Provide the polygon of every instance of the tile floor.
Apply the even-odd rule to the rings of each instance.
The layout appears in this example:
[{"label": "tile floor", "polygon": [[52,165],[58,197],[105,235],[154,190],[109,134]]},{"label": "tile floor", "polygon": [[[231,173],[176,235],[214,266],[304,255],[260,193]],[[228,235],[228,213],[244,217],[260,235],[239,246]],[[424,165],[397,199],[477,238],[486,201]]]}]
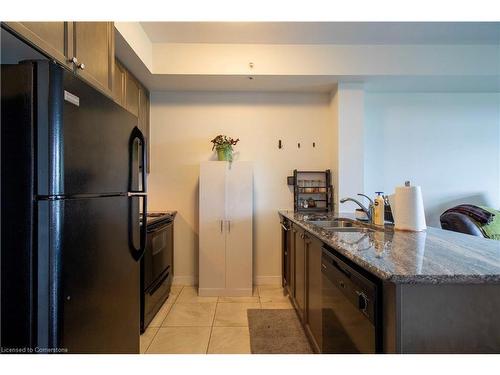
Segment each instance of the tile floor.
[{"label": "tile floor", "polygon": [[252,297],[198,297],[197,288],[190,286],[172,286],[171,294],[156,316],[140,339],[141,353],[172,354],[250,354],[250,341],[247,316],[247,309],[271,308],[276,309],[291,309],[292,305],[280,286],[256,286]]}]

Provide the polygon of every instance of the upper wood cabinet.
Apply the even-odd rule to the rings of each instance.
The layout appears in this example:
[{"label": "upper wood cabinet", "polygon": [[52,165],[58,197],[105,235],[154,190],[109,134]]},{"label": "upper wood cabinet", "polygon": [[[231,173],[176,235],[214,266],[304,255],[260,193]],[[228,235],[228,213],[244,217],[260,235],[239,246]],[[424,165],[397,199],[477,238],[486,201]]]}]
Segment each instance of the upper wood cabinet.
[{"label": "upper wood cabinet", "polygon": [[115,58],[114,72],[113,79],[113,97],[117,103],[124,107],[125,107],[125,92],[126,74],[126,70],[120,62]]},{"label": "upper wood cabinet", "polygon": [[72,69],[89,83],[111,97],[112,91],[114,64],[114,27],[112,22],[6,22],[5,25],[12,31],[44,53],[62,64]]},{"label": "upper wood cabinet", "polygon": [[126,106],[125,104],[126,109],[139,118],[140,95],[140,91],[141,87],[140,83],[136,80],[134,76],[127,71],[126,76],[126,85],[125,83],[126,92],[125,96],[126,102]]},{"label": "upper wood cabinet", "polygon": [[73,22],[73,56],[76,60],[75,64],[78,74],[95,86],[106,92],[112,97],[113,76],[115,55],[114,52],[114,27],[112,22]]},{"label": "upper wood cabinet", "polygon": [[72,43],[67,42],[73,38],[73,33],[72,24],[67,22],[5,22],[4,24],[11,30],[32,44],[40,50],[68,67],[73,67],[70,61],[72,54]]}]

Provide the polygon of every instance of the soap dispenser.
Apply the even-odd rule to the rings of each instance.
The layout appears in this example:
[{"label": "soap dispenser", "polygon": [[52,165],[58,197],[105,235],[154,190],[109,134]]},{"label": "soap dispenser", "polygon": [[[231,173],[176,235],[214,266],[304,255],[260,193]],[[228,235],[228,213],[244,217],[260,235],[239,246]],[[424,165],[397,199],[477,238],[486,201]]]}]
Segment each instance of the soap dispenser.
[{"label": "soap dispenser", "polygon": [[383,195],[383,192],[376,192],[377,196],[375,198],[374,202],[373,223],[376,225],[383,226],[385,221],[385,203]]}]

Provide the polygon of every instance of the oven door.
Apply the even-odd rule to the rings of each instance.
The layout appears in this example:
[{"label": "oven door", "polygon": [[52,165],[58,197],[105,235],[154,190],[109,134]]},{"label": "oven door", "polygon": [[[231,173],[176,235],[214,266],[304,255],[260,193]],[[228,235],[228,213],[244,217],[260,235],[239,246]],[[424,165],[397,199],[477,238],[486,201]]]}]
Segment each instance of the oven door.
[{"label": "oven door", "polygon": [[159,283],[163,279],[167,277],[167,273],[171,274],[172,263],[173,259],[173,220],[172,222],[160,223],[152,227],[148,227],[147,236],[147,242],[146,251],[144,257],[144,289],[146,290],[150,289],[153,285]]}]

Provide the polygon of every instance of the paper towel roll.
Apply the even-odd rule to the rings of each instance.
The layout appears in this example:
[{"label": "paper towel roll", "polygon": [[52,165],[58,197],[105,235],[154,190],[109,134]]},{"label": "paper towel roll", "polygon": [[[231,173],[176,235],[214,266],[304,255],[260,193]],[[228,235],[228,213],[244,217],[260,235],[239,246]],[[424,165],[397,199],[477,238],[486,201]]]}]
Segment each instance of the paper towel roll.
[{"label": "paper towel roll", "polygon": [[420,186],[399,186],[401,187],[396,187],[394,200],[396,215],[394,216],[395,222],[395,229],[399,230],[418,231],[426,230],[426,223],[422,195]]}]

